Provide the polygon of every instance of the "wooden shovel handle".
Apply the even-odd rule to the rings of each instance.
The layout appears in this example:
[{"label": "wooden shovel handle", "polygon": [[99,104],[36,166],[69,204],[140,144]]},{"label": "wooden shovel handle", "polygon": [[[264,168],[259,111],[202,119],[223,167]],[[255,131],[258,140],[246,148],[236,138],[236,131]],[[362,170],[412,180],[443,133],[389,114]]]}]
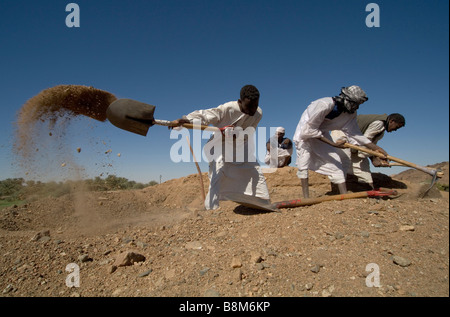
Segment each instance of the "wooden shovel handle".
[{"label": "wooden shovel handle", "polygon": [[381,188],[379,189],[370,191],[350,193],[312,198],[297,199],[277,202],[272,204],[272,206],[279,209],[286,208],[293,208],[303,206],[316,204],[327,201],[337,201],[341,200],[358,198],[373,197],[380,197],[385,196],[396,195],[399,193],[395,190],[386,190]]},{"label": "wooden shovel handle", "polygon": [[188,129],[195,129],[206,130],[210,131],[221,132],[221,130],[219,128],[211,126],[199,125],[192,124],[186,123],[187,124],[182,124],[182,127],[184,127]]},{"label": "wooden shovel handle", "polygon": [[307,198],[299,199],[284,201],[277,202],[272,205],[277,208],[281,209],[282,208],[291,208],[310,205],[316,204],[327,201],[340,200],[358,198],[363,198],[369,196],[368,192],[355,192],[357,193],[352,193],[336,195],[326,196],[314,198]]},{"label": "wooden shovel handle", "polygon": [[[440,172],[437,172],[436,170],[417,165],[417,164],[412,163],[389,155],[386,155],[387,159],[390,160],[395,161],[402,164],[403,165],[417,169],[433,176],[435,175],[438,177],[442,177],[444,173]],[[345,143],[344,145],[345,147],[353,149],[383,158],[385,157],[384,155],[378,152],[368,149],[364,147],[357,146],[349,143]]]},{"label": "wooden shovel handle", "polygon": [[[220,132],[221,131],[220,128],[214,127],[213,126],[199,125],[195,124],[185,123],[186,124],[182,124],[181,126],[188,129],[193,129],[204,130]],[[171,121],[166,120],[154,119],[154,124],[161,125],[161,126],[176,127],[176,125],[172,124]]]}]

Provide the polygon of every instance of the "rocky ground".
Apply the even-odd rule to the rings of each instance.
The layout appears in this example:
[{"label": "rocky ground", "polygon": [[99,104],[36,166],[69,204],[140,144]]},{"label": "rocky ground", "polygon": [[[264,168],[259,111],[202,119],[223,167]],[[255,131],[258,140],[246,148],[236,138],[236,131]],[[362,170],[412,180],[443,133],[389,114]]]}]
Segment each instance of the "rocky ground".
[{"label": "rocky ground", "polygon": [[[420,197],[432,177],[413,169],[390,177],[379,173],[373,174],[378,186],[397,189],[399,196],[379,199],[368,198],[323,202],[315,205],[283,209],[278,212],[264,212],[244,207],[232,202],[222,202],[220,210],[206,211],[202,209],[198,175],[192,175],[140,190],[109,192],[78,192],[58,198],[45,198],[23,205],[0,210],[0,296],[7,297],[206,297],[431,297],[449,297],[449,194],[434,187],[424,198]],[[301,197],[301,190],[294,166],[265,174],[273,202]],[[312,197],[330,195],[330,184],[326,177],[312,173],[310,180]],[[445,175],[440,182],[448,185],[448,161],[433,166],[441,167]],[[203,176],[206,187],[208,183],[206,172]]]}]

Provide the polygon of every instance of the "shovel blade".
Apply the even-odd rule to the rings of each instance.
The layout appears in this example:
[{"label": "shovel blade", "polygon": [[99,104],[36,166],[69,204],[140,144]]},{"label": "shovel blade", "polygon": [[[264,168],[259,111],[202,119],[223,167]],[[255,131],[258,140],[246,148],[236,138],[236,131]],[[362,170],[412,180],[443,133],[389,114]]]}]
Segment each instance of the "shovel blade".
[{"label": "shovel blade", "polygon": [[139,135],[146,136],[149,128],[154,124],[154,116],[155,106],[129,99],[118,99],[110,104],[106,112],[106,115],[109,121],[115,126],[119,128]]},{"label": "shovel blade", "polygon": [[279,212],[278,208],[276,207],[268,201],[257,197],[234,193],[228,193],[226,194],[222,194],[221,200],[229,200],[246,207],[261,210],[275,212]]}]

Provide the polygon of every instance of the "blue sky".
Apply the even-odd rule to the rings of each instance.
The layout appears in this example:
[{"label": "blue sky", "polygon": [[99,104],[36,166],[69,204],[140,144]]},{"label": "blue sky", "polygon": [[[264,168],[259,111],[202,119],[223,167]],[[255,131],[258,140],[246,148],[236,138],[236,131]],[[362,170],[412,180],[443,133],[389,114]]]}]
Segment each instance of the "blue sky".
[{"label": "blue sky", "polygon": [[[421,165],[426,165],[449,160],[449,4],[448,0],[418,1],[374,1],[380,7],[380,27],[367,28],[365,21],[368,14],[365,10],[370,1],[353,0],[291,1],[254,0],[164,1],[75,0],[80,9],[80,28],[66,27],[66,5],[72,1],[42,0],[38,1],[2,0],[0,4],[0,127],[0,179],[15,177],[29,178],[13,153],[14,127],[17,113],[24,103],[44,89],[62,84],[85,85],[108,91],[120,98],[129,98],[156,105],[155,118],[173,120],[194,110],[214,107],[239,98],[239,89],[246,84],[254,84],[261,92],[260,105],[264,113],[259,127],[285,126],[287,137],[292,137],[302,112],[315,99],[337,95],[341,87],[356,84],[366,91],[370,100],[361,106],[359,113],[402,113],[406,118],[406,127],[385,136],[379,144],[391,155]],[[74,121],[59,142],[64,145],[63,154],[53,140],[42,140],[37,177],[72,177],[74,168],[82,178],[113,174],[142,182],[166,180],[196,173],[195,165],[191,162],[173,163],[170,157],[170,150],[178,140],[171,139],[167,127],[153,126],[146,137],[121,130],[106,122],[98,122],[86,117]],[[396,173],[404,168],[379,169],[371,168],[373,172]],[[207,163],[201,162],[201,170],[207,172]]]}]

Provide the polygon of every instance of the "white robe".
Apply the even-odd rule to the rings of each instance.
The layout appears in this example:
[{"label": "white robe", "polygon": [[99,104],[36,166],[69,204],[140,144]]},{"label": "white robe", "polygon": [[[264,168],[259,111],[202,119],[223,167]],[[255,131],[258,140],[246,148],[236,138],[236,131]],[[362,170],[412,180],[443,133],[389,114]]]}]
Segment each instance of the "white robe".
[{"label": "white robe", "polygon": [[[217,145],[216,149],[222,148],[222,155],[215,153],[214,158],[209,164],[209,176],[210,184],[208,193],[205,202],[206,209],[218,209],[220,200],[230,200],[240,202],[246,202],[256,204],[268,204],[270,201],[268,190],[264,176],[254,154],[242,160],[230,160],[229,153],[225,152],[225,138],[217,133],[207,144],[209,149]],[[187,115],[186,118],[192,121],[196,119],[201,121],[200,123],[204,125],[212,125],[221,128],[231,125],[236,127],[240,127],[245,131],[255,131],[258,124],[262,117],[262,111],[259,107],[254,116],[250,116],[241,112],[237,101],[233,101],[221,105],[216,108],[195,111]],[[237,156],[235,152],[239,151],[243,151],[249,147],[249,142],[254,142],[253,136],[249,136],[246,140],[238,137],[236,141],[236,151],[234,151],[234,158]]]},{"label": "white robe", "polygon": [[[348,173],[357,177],[359,182],[372,184],[373,180],[370,168],[370,163],[368,157],[371,155],[369,154],[351,149],[343,149],[348,159],[351,163],[348,169]],[[384,122],[380,120],[377,120],[369,124],[364,134],[372,143],[377,144],[378,141],[382,139],[385,133],[385,129]],[[335,142],[344,136],[345,139],[345,134],[339,130],[335,130],[330,133],[332,138]]]},{"label": "white robe", "polygon": [[326,97],[312,102],[303,113],[296,129],[293,140],[297,150],[297,166],[300,172],[301,178],[306,178],[305,173],[308,169],[324,175],[328,176],[332,182],[337,184],[344,183],[349,162],[346,158],[345,154],[341,149],[334,147],[317,139],[322,136],[330,140],[330,130],[342,130],[351,144],[360,145],[370,144],[370,140],[361,134],[356,120],[357,112],[352,114],[344,112],[337,117],[331,120],[325,117],[333,110],[335,105],[332,97]]},{"label": "white robe", "polygon": [[269,139],[270,149],[273,151],[267,151],[266,154],[264,161],[269,167],[273,168],[284,167],[286,162],[292,156],[293,152],[293,146],[288,149],[281,148],[282,144],[278,143],[278,136],[274,136]]}]

